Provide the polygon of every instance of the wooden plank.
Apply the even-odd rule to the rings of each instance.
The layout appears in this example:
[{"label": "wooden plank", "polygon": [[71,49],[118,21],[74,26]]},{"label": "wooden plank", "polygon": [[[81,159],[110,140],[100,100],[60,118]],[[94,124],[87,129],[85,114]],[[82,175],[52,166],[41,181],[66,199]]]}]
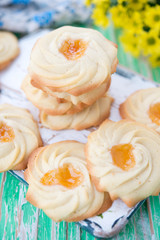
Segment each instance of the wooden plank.
[{"label": "wooden plank", "polygon": [[151,232],[148,231],[147,235],[144,233],[145,227],[146,224],[148,226],[149,225],[149,221],[147,221],[147,219],[142,217],[142,208],[140,208],[140,210],[136,212],[135,216],[134,214],[135,227],[137,239],[144,239],[148,240],[151,239]]},{"label": "wooden plank", "polygon": [[145,240],[150,240],[152,235],[150,230],[149,223],[149,218],[147,208],[147,203],[144,203],[143,205],[129,221],[128,223],[122,231],[118,234],[117,239],[118,240],[122,240],[135,239],[140,240],[138,239]]},{"label": "wooden plank", "polygon": [[118,40],[120,35],[121,35],[121,31],[122,30],[118,29],[116,30],[115,31],[115,37],[117,42],[118,48],[118,57],[119,63],[127,67],[129,67],[128,61],[127,60],[127,56],[126,58],[127,54],[124,54],[124,49],[120,41]]},{"label": "wooden plank", "polygon": [[[28,202],[27,202],[25,198],[27,190],[27,187],[22,184],[21,185],[21,189],[18,191],[22,194],[19,195],[19,198],[18,205],[21,211],[21,219],[19,232],[20,234],[18,239],[20,240],[24,238],[24,239],[31,239],[36,240],[37,238],[38,221],[39,209],[36,208]],[[25,235],[25,238],[24,237]]]},{"label": "wooden plank", "polygon": [[86,239],[86,231],[82,229],[80,229],[80,239]]},{"label": "wooden plank", "polygon": [[67,234],[68,240],[80,240],[80,228],[77,224],[73,223],[68,223],[68,236]]},{"label": "wooden plank", "polygon": [[63,221],[59,223],[55,223],[54,221],[54,238],[52,239],[57,239],[66,240],[67,238],[66,239],[67,233],[67,223]]},{"label": "wooden plank", "polygon": [[52,239],[52,220],[41,210],[39,210],[38,221],[38,234],[37,239],[47,239],[45,240],[49,239]]},{"label": "wooden plank", "polygon": [[160,198],[158,197],[150,197],[150,201],[149,206],[151,210],[151,217],[154,233],[153,231],[153,236],[151,236],[155,238],[153,239],[160,239]]},{"label": "wooden plank", "polygon": [[160,82],[160,67],[158,68],[159,67],[152,69],[152,74],[154,81],[158,82],[159,84]]},{"label": "wooden plank", "polygon": [[4,187],[2,195],[2,204],[1,208],[2,212],[2,216],[0,226],[0,239],[6,239],[4,240],[11,239],[36,239],[37,229],[36,227],[37,223],[37,209],[30,204],[25,200],[26,187],[16,179],[8,173],[6,173],[6,178],[4,181]]},{"label": "wooden plank", "polygon": [[94,240],[97,238],[94,237],[89,233],[82,229],[81,228],[80,235],[80,239],[83,240]]},{"label": "wooden plank", "polygon": [[152,235],[151,230],[149,226],[150,226],[149,217],[147,202],[146,200],[145,202],[140,209],[141,224],[142,226],[144,237],[144,239],[149,240],[150,240]]},{"label": "wooden plank", "polygon": [[128,240],[128,237],[130,237],[130,239],[135,239],[135,233],[134,220],[135,219],[131,218],[128,223],[124,228],[118,235],[117,238],[117,240],[124,240],[122,239],[126,240],[124,239]]},{"label": "wooden plank", "polygon": [[115,40],[116,42],[115,37],[114,40],[113,39],[114,35],[112,33],[113,28],[112,27],[110,24],[107,29],[103,29],[97,26],[93,26],[94,29],[100,32],[108,39],[112,41],[113,41]]},{"label": "wooden plank", "polygon": [[149,219],[147,207],[147,202],[142,205],[142,207],[137,212],[129,221],[128,223],[122,231],[118,234],[117,239],[118,240],[122,240],[135,239],[140,240],[138,239],[145,240],[150,240],[152,236],[151,231],[149,225]]},{"label": "wooden plank", "polygon": [[5,205],[4,202],[4,200],[2,200],[3,193],[6,176],[6,173],[2,173],[1,176],[1,183],[0,198],[0,208],[1,206],[0,210],[1,208],[0,213],[0,239],[2,239],[5,233],[4,231],[5,231],[4,227],[5,223],[5,219],[4,215],[5,217],[4,213],[5,215],[5,210],[3,206]]},{"label": "wooden plank", "polygon": [[150,66],[148,62],[146,61],[138,61],[140,68],[140,72],[141,74],[149,79],[152,79],[153,81],[153,76],[152,75]]},{"label": "wooden plank", "polygon": [[1,186],[3,178],[4,173],[0,173],[0,186]]},{"label": "wooden plank", "polygon": [[0,224],[1,222],[1,217],[2,203],[2,196],[3,192],[4,184],[5,173],[0,173]]},{"label": "wooden plank", "polygon": [[67,225],[67,223],[63,221],[64,222],[60,222],[59,225],[59,229],[58,227],[59,232],[58,230],[59,237],[63,240],[67,239],[66,235],[67,236],[68,223]]},{"label": "wooden plank", "polygon": [[152,237],[153,240],[155,235],[154,232],[153,223],[151,213],[150,203],[150,199],[149,198],[146,200],[147,204],[148,211],[149,217],[149,225]]},{"label": "wooden plank", "polygon": [[17,215],[18,211],[17,207],[17,203],[15,203],[15,199],[18,199],[19,182],[17,182],[12,179],[14,178],[10,178],[9,174],[6,173],[5,176],[6,176],[4,180],[4,186],[2,194],[1,216],[0,233],[0,238],[3,239],[7,240],[10,239],[16,239],[17,232],[17,228],[18,222]]}]

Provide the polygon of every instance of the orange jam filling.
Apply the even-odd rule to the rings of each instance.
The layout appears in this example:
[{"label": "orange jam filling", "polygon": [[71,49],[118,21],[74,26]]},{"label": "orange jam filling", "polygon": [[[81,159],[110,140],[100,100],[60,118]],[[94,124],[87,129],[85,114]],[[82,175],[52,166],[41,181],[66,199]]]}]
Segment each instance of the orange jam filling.
[{"label": "orange jam filling", "polygon": [[153,123],[158,124],[156,125],[160,125],[160,103],[156,103],[152,105],[151,105],[148,112],[149,116]]},{"label": "orange jam filling", "polygon": [[11,142],[14,138],[15,137],[13,129],[5,124],[6,123],[1,122],[0,125],[0,142]]},{"label": "orange jam filling", "polygon": [[49,171],[41,178],[40,182],[45,185],[61,185],[67,188],[71,189],[76,187],[80,185],[83,179],[83,174],[77,170],[70,164],[64,164],[63,166],[57,169]]},{"label": "orange jam filling", "polygon": [[111,151],[111,153],[112,159],[115,165],[123,170],[127,171],[135,166],[135,161],[134,156],[132,152],[133,150],[133,146],[130,144],[118,144],[120,145],[116,145],[112,147],[110,151]]},{"label": "orange jam filling", "polygon": [[61,53],[69,60],[75,60],[79,58],[84,55],[85,52],[87,48],[87,42],[86,42],[80,39],[78,40],[67,39],[69,40],[65,40],[62,44],[61,48],[59,49],[60,53]]}]

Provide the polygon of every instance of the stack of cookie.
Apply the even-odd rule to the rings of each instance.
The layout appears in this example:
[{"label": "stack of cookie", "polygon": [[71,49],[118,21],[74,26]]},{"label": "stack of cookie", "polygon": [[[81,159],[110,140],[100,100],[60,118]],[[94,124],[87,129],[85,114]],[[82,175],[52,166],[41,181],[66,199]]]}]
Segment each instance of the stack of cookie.
[{"label": "stack of cookie", "polygon": [[65,26],[51,32],[47,34],[37,41],[32,51],[29,67],[29,73],[23,82],[22,87],[27,97],[34,105],[40,109],[40,120],[44,126],[56,130],[73,128],[78,130],[98,125],[109,116],[110,108],[113,99],[107,95],[111,80],[111,74],[115,72],[118,61],[117,58],[117,46],[108,40],[101,34],[97,31],[92,29],[87,29]]}]

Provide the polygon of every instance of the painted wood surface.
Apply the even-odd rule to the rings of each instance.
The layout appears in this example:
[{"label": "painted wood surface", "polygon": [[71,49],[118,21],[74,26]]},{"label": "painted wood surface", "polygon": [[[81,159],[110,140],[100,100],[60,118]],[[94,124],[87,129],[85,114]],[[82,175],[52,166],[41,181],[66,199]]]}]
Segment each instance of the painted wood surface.
[{"label": "painted wood surface", "polygon": [[[67,223],[63,222],[59,223],[55,223],[48,218],[42,211],[33,206],[24,199],[28,188],[8,173],[1,173],[0,177],[0,239],[9,240],[15,239],[24,240],[22,239],[29,240],[35,239],[42,240],[82,240],[91,240],[96,239],[88,233],[80,228],[76,223]],[[134,239],[141,240],[160,239],[160,200],[158,196],[156,197],[150,197],[136,213],[122,231],[113,239],[122,240]],[[143,75],[148,78],[160,83],[160,68],[153,69],[143,60],[139,60],[124,52],[122,45],[118,40],[120,34],[120,30],[115,30],[112,25],[106,30],[101,30],[104,35],[109,39],[117,43],[118,45],[118,56],[120,64]]]}]

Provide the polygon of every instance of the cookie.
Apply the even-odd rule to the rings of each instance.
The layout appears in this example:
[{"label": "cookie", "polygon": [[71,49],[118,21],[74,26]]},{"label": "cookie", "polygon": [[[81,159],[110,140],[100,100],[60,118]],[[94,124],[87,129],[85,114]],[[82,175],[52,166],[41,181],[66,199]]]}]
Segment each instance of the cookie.
[{"label": "cookie", "polygon": [[40,89],[44,92],[51,96],[56,97],[58,102],[61,103],[71,102],[77,109],[82,109],[93,104],[93,103],[101,97],[105,96],[104,95],[107,91],[110,85],[111,81],[111,79],[108,79],[107,83],[104,83],[98,87],[86,93],[82,94],[78,96],[75,96],[70,94],[66,92],[55,92],[51,91],[48,87],[44,87],[42,84],[39,88]]},{"label": "cookie", "polygon": [[109,117],[111,104],[112,104],[113,100],[110,96],[106,95],[105,96],[96,101],[94,104],[86,108],[80,112],[78,113],[67,115],[68,114],[54,116],[50,115],[48,115],[43,111],[40,112],[40,120],[43,126],[54,130],[69,129],[73,129],[80,130],[94,126],[98,126],[101,123],[108,117]]},{"label": "cookie", "polygon": [[87,169],[86,164],[84,150],[84,144],[73,141],[66,141],[62,142],[56,143],[38,149],[33,152],[29,159],[28,167],[24,174],[25,179],[29,183],[29,187],[26,198],[30,203],[37,207],[42,209],[50,218],[57,222],[64,220],[68,222],[79,221],[103,212],[109,208],[112,203],[108,194],[98,192],[92,182]]},{"label": "cookie", "polygon": [[123,119],[124,118],[129,119],[135,121],[145,124],[154,129],[159,133],[160,133],[160,87],[158,88],[154,88],[144,89],[137,91],[128,97],[125,101],[125,102],[120,105],[120,113]]},{"label": "cookie", "polygon": [[14,34],[8,32],[0,31],[0,70],[1,70],[5,68],[18,56],[20,51],[18,45],[18,41]]},{"label": "cookie", "polygon": [[98,130],[90,134],[88,138],[88,142],[85,149],[89,171],[96,186],[99,191],[106,191],[109,193],[112,200],[119,198],[121,199],[130,207],[134,206],[135,204],[151,195],[157,195],[160,191],[160,177],[159,173],[160,165],[160,137],[158,133],[145,125],[127,120],[122,120],[118,122],[113,122],[107,119],[99,128]]},{"label": "cookie", "polygon": [[41,90],[32,86],[30,82],[31,78],[30,80],[29,74],[28,76],[26,76],[22,83],[21,89],[25,92],[27,98],[38,108],[42,111],[50,115],[56,115],[69,114],[73,114],[78,112],[82,110],[86,105],[80,105],[76,106],[74,105],[70,102],[59,102],[56,97],[48,95],[46,92],[44,92]]},{"label": "cookie", "polygon": [[32,85],[38,88],[42,86],[47,87],[54,92],[67,92],[72,95],[78,96],[92,90],[109,81],[111,73],[115,72],[118,61],[117,58],[117,45],[108,40],[99,32],[92,29],[72,27],[70,26],[64,26],[48,33],[37,41],[32,51],[29,66],[29,74],[32,80],[31,81]]},{"label": "cookie", "polygon": [[21,170],[26,168],[27,164],[27,159],[31,152],[38,147],[42,145],[41,137],[40,136],[38,127],[31,114],[27,110],[7,104],[1,104],[0,107],[0,172],[1,172],[13,169],[14,170]]}]

